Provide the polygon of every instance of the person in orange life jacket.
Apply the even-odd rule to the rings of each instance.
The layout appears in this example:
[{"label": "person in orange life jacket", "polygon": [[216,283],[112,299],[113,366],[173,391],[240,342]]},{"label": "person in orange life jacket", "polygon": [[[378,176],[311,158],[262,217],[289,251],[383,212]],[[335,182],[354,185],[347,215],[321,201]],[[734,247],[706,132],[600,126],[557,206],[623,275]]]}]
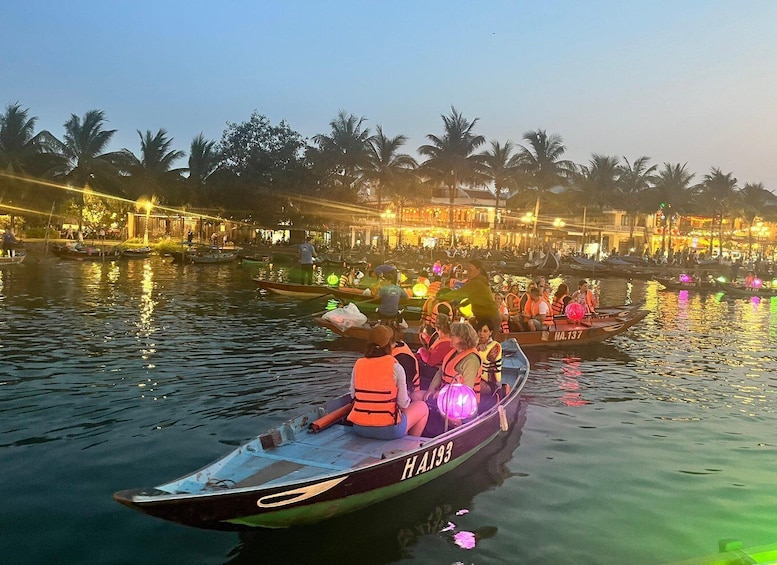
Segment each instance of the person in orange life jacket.
[{"label": "person in orange life jacket", "polygon": [[499,293],[495,293],[495,299],[500,316],[501,328],[502,333],[509,333],[510,329],[509,324],[509,311],[505,302],[504,294]]},{"label": "person in orange life jacket", "polygon": [[479,392],[482,370],[480,357],[475,348],[478,341],[477,333],[468,322],[456,322],[451,325],[451,343],[452,349],[446,356],[425,394],[425,399],[436,398],[442,385],[448,384],[458,377],[460,382]]},{"label": "person in orange life jacket", "polygon": [[[477,334],[471,325],[467,322],[459,322],[451,324],[451,340],[452,350],[447,354],[424,396],[425,400],[431,405],[433,410],[430,414],[430,420],[428,428],[434,435],[442,429],[442,420],[436,407],[436,398],[442,386],[457,381],[470,387],[476,393],[479,403],[482,371],[481,359],[476,349],[478,338]],[[457,420],[449,420],[448,423],[456,426],[462,423]]]},{"label": "person in orange life jacket", "polygon": [[571,298],[571,302],[576,302],[585,306],[587,314],[596,314],[596,309],[598,306],[598,299],[588,287],[587,281],[583,279],[578,283],[578,290],[574,292]]},{"label": "person in orange life jacket", "polygon": [[542,300],[546,303],[548,308],[548,312],[546,316],[545,323],[548,326],[552,326],[554,322],[552,307],[552,299],[550,295],[550,284],[544,284],[546,285],[540,288]]},{"label": "person in orange life jacket", "polygon": [[476,259],[470,259],[466,265],[467,281],[460,289],[451,291],[445,295],[445,299],[450,302],[456,300],[471,306],[472,315],[479,320],[493,320],[499,327],[501,320],[491,288],[481,262]]},{"label": "person in orange life jacket", "polygon": [[394,342],[392,348],[392,355],[405,371],[407,392],[412,400],[423,400],[423,393],[421,390],[421,384],[419,367],[419,363],[414,353],[410,348],[408,344],[402,341],[402,331],[394,327]]},{"label": "person in orange life jacket", "polygon": [[563,315],[569,302],[570,302],[571,298],[568,294],[569,290],[567,285],[561,282],[555,292],[551,304],[552,315],[556,316]]},{"label": "person in orange life jacket", "polygon": [[436,331],[429,346],[422,347],[417,350],[416,354],[419,364],[419,370],[421,377],[421,389],[428,389],[428,385],[434,377],[441,366],[443,360],[452,348],[451,342],[449,317],[445,314],[437,314],[435,327]]},{"label": "person in orange life jacket", "polygon": [[530,317],[526,313],[526,306],[530,301],[530,293],[532,289],[538,287],[534,281],[530,281],[527,285],[526,290],[521,296],[518,302],[518,313],[510,316],[510,322],[511,328],[514,327],[519,331],[532,331],[528,321]]},{"label": "person in orange life jacket", "polygon": [[405,371],[392,355],[394,340],[394,332],[389,326],[377,325],[370,330],[365,356],[357,361],[353,368],[350,386],[350,393],[354,400],[354,405],[348,417],[353,426],[354,432],[361,436],[379,439],[393,439],[407,435],[419,436],[425,427],[428,416],[428,406],[422,401],[412,401],[408,395]]},{"label": "person in orange life jacket", "polygon": [[530,291],[529,296],[529,300],[524,309],[524,316],[526,320],[526,324],[529,331],[539,331],[544,329],[547,318],[550,312],[550,308],[547,302],[543,300],[540,291],[537,287],[533,287]]},{"label": "person in orange life jacket", "polygon": [[482,366],[481,396],[492,395],[500,385],[502,364],[502,349],[500,344],[493,339],[494,329],[491,321],[478,322],[477,330],[479,339],[476,348],[481,358]]}]

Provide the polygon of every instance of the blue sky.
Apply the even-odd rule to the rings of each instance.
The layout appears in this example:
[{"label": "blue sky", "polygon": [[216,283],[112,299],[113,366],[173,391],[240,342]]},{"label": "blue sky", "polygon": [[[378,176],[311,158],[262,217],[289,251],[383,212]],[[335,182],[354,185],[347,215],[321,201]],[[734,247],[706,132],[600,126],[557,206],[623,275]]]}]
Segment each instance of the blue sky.
[{"label": "blue sky", "polygon": [[219,140],[227,122],[243,122],[256,110],[276,123],[282,119],[305,137],[329,132],[329,124],[340,109],[367,118],[367,127],[381,125],[388,135],[406,134],[408,154],[442,130],[442,117],[453,105],[469,119],[480,118],[475,130],[490,140],[521,142],[524,132],[540,128],[563,136],[569,159],[585,164],[593,153],[652,158],[654,162],[686,163],[699,179],[715,165],[744,182],[763,182],[768,189],[777,190],[777,2],[771,1],[470,1],[228,1],[82,1],[4,0],[0,24],[0,105],[18,102],[38,118],[38,127],[60,136],[70,114],[101,108],[117,133],[110,149],[127,148],[139,155],[139,131],[167,129],[176,149],[186,150],[197,133]]}]

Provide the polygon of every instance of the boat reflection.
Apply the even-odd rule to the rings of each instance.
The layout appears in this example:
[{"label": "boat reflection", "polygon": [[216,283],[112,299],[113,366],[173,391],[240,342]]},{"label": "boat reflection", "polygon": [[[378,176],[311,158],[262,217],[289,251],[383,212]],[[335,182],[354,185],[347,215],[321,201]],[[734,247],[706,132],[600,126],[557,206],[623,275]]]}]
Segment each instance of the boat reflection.
[{"label": "boat reflection", "polygon": [[465,515],[478,494],[498,486],[512,475],[506,465],[519,445],[526,418],[528,402],[520,400],[516,422],[508,434],[497,438],[479,453],[455,470],[415,491],[343,517],[330,520],[319,524],[285,530],[240,532],[238,545],[230,552],[228,563],[232,565],[281,562],[286,563],[335,563],[339,564],[388,563],[412,557],[412,549],[421,537],[429,535],[443,535],[453,544],[468,548],[474,547],[478,540],[491,537],[497,533],[496,527],[485,525],[472,532],[461,530],[455,524],[458,517]]}]

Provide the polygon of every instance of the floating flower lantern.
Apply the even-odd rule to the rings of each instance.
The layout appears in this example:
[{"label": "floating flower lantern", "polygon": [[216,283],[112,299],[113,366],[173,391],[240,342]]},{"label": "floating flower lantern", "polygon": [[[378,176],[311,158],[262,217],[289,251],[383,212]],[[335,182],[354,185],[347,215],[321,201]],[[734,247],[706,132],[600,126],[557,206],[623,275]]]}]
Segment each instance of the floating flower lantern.
[{"label": "floating flower lantern", "polygon": [[454,382],[446,385],[442,388],[437,398],[437,406],[440,413],[450,419],[460,420],[469,418],[475,415],[478,409],[476,393],[468,386],[462,383]]},{"label": "floating flower lantern", "polygon": [[680,283],[688,284],[691,283],[693,279],[690,275],[684,273],[679,276]]},{"label": "floating flower lantern", "polygon": [[414,297],[423,297],[427,295],[428,291],[428,287],[423,283],[420,282],[413,285],[412,290]]},{"label": "floating flower lantern", "polygon": [[567,318],[571,321],[576,322],[582,319],[585,315],[585,308],[581,303],[573,302],[568,304],[565,310],[565,314]]},{"label": "floating flower lantern", "polygon": [[336,274],[333,273],[329,274],[326,280],[328,285],[333,286],[337,286],[339,283],[340,278],[336,275]]}]

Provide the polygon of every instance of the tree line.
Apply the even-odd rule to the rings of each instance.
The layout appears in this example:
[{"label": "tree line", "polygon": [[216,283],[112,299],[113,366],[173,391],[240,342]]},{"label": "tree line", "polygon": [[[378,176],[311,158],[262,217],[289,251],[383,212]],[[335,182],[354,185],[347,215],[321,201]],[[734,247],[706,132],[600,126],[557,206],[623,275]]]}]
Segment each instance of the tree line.
[{"label": "tree line", "polygon": [[[432,195],[448,195],[450,230],[454,238],[453,202],[461,187],[487,187],[496,197],[495,231],[506,207],[532,209],[535,223],[541,214],[576,215],[585,207],[591,214],[611,208],[627,211],[633,233],[639,215],[661,212],[669,232],[674,218],[690,214],[711,218],[718,231],[721,248],[724,224],[740,218],[752,226],[757,218],[776,219],[777,197],[760,183],[739,184],[733,174],[716,167],[699,177],[683,163],[652,164],[649,156],[639,156],[631,160],[621,156],[593,154],[587,163],[578,164],[564,158],[566,147],[561,136],[540,129],[524,132],[521,142],[489,140],[475,132],[479,119],[468,119],[454,107],[442,117],[442,132],[428,134],[414,157],[406,152],[407,136],[389,136],[380,124],[371,132],[366,119],[341,110],[329,124],[329,131],[306,139],[283,121],[275,125],[255,110],[246,122],[227,124],[218,142],[199,134],[191,141],[188,153],[175,149],[166,129],[139,131],[140,154],[128,150],[106,151],[116,131],[106,127],[106,115],[98,109],[68,118],[61,140],[46,130],[36,130],[37,119],[18,103],[8,104],[0,120],[0,203],[24,210],[48,210],[54,202],[60,211],[83,208],[84,193],[63,192],[57,185],[86,188],[132,201],[148,197],[165,206],[216,210],[220,215],[272,226],[283,220],[310,227],[358,221],[366,214],[360,205],[367,186],[377,204],[373,213],[377,215],[389,201],[400,213],[405,205],[426,202]],[[186,157],[186,167],[177,166]]]}]

